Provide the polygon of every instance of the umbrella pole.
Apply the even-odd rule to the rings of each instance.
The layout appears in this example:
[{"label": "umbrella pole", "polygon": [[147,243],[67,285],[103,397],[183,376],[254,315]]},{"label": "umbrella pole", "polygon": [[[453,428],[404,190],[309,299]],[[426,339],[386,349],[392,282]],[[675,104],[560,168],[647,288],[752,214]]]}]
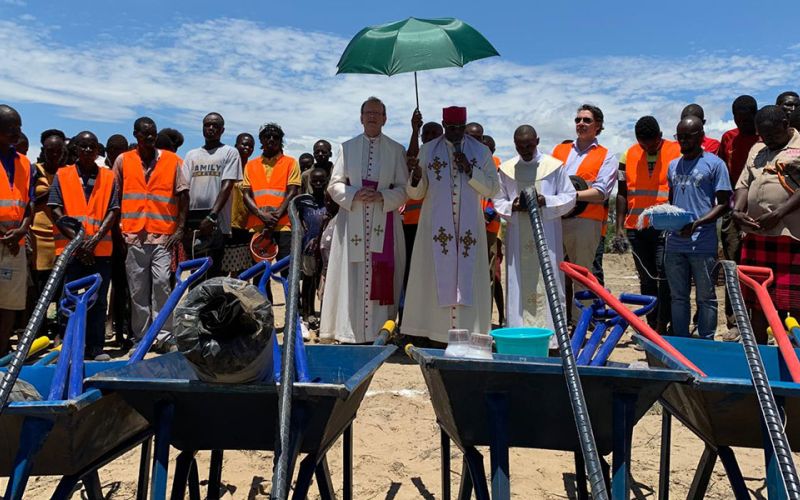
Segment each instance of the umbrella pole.
[{"label": "umbrella pole", "polygon": [[415,70],[414,75],[415,90],[416,104],[416,109],[419,109],[419,101],[418,88],[417,77],[417,73]]}]

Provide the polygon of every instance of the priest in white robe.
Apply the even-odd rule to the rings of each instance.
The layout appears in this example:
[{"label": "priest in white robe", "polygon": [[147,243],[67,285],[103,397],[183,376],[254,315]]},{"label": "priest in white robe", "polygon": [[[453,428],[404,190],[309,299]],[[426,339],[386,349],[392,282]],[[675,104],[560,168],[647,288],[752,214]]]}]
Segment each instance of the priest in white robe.
[{"label": "priest in white robe", "polygon": [[[534,185],[537,192],[541,218],[551,262],[556,271],[563,260],[563,251],[561,217],[571,211],[576,202],[576,192],[560,160],[538,151],[539,137],[531,125],[522,125],[515,131],[514,140],[518,156],[502,163],[499,169],[500,192],[493,199],[497,211],[506,222],[506,318],[509,327],[535,326],[553,329],[553,323],[548,304],[528,211],[525,201],[521,196],[522,190]],[[560,303],[565,304],[563,272],[557,271]]]},{"label": "priest in white robe", "polygon": [[489,149],[479,141],[464,134],[467,115],[465,108],[452,107],[443,109],[444,135],[423,145],[420,151],[419,165],[415,166],[407,191],[410,198],[423,199],[406,293],[404,314],[401,332],[406,335],[424,337],[437,342],[447,343],[449,329],[463,329],[484,334],[488,333],[491,325],[491,299],[485,226],[480,197],[493,198],[499,187],[496,167]]},{"label": "priest in white robe", "polygon": [[320,338],[333,338],[344,343],[365,343],[373,341],[386,320],[396,320],[405,267],[405,246],[401,219],[398,209],[407,201],[406,188],[408,176],[404,147],[380,132],[387,119],[385,106],[378,98],[370,97],[361,107],[361,121],[365,132],[344,143],[332,170],[328,191],[331,197],[341,208],[335,220],[321,313]]}]

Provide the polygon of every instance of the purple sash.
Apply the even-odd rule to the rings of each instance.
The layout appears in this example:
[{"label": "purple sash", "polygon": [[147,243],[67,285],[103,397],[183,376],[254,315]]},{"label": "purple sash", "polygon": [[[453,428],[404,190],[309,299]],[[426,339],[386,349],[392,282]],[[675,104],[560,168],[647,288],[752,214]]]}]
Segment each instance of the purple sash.
[{"label": "purple sash", "polygon": [[[371,251],[372,276],[370,294],[370,299],[379,301],[380,305],[390,305],[394,304],[394,267],[395,263],[394,254],[394,218],[392,212],[385,212],[386,219],[384,226],[385,231],[383,243],[383,249],[379,252]],[[378,182],[364,179],[361,184],[366,187],[371,187],[377,190]],[[378,220],[374,220],[372,224],[377,224]],[[375,216],[377,219],[377,212]]]}]

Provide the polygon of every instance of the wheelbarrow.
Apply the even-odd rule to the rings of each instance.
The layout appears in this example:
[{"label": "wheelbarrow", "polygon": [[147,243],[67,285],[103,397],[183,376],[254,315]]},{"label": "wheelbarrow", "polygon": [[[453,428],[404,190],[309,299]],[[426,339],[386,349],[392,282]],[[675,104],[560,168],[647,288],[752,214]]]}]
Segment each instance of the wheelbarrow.
[{"label": "wheelbarrow", "polygon": [[[670,387],[664,394],[661,402],[666,410],[663,414],[659,498],[667,498],[669,489],[670,421],[672,414],[705,442],[706,446],[695,473],[689,497],[704,497],[717,457],[721,459],[735,497],[739,499],[750,498],[732,448],[736,446],[764,449],[766,466],[766,483],[769,498],[799,498],[800,486],[791,451],[798,448],[800,433],[785,417],[799,408],[800,384],[795,383],[797,353],[790,345],[783,328],[776,328],[775,335],[783,337],[778,347],[757,346],[741,294],[740,280],[764,296],[769,279],[760,283],[750,276],[752,269],[741,270],[731,261],[721,261],[726,287],[742,338],[742,345],[687,338],[671,337],[664,339],[670,346],[657,345],[650,339],[635,337],[644,347],[649,361],[653,365],[671,367],[677,364],[671,350],[679,350],[706,373],[707,377],[695,376],[692,384]],[[773,307],[765,311],[774,328],[780,324]]]},{"label": "wheelbarrow", "polygon": [[[195,372],[181,353],[171,353],[134,364],[102,372],[86,380],[89,386],[119,394],[156,429],[155,458],[152,477],[153,499],[166,498],[169,445],[173,446],[182,452],[177,460],[172,495],[181,499],[190,475],[195,452],[203,450],[253,450],[274,451],[277,437],[276,428],[279,384],[264,382],[241,385],[214,384],[200,381]],[[293,396],[295,427],[292,449],[308,456],[301,462],[293,498],[304,498],[315,474],[322,498],[333,498],[333,488],[325,455],[336,440],[350,425],[376,370],[394,351],[395,347],[314,345],[306,347],[309,382],[295,382]],[[212,468],[211,483],[219,484],[221,471],[221,454],[212,454]],[[352,485],[352,458],[345,458],[345,485]],[[219,489],[210,489],[208,498],[218,498]]]},{"label": "wheelbarrow", "polygon": [[[118,395],[104,393],[95,389],[83,390],[84,378],[106,370],[126,365],[126,361],[84,362],[85,315],[99,286],[100,275],[94,275],[65,284],[65,296],[60,303],[62,313],[69,317],[57,365],[44,362],[22,367],[20,379],[32,384],[47,400],[40,401],[14,402],[8,405],[0,418],[0,475],[9,477],[5,499],[22,498],[30,475],[63,475],[52,498],[67,498],[77,483],[83,480],[90,498],[102,498],[97,469],[143,442],[143,459],[149,456],[151,429],[146,421]],[[201,277],[210,265],[209,258],[180,263],[176,287],[172,294],[175,303],[189,285]],[[157,319],[145,336],[144,346],[151,341],[174,305],[169,300]],[[147,467],[140,469],[139,497],[146,497]],[[185,281],[179,276],[186,271],[193,271]]]},{"label": "wheelbarrow", "polygon": [[[709,376],[694,379],[691,384],[672,385],[663,393],[661,403],[668,412],[696,434],[706,445],[692,482],[688,498],[703,498],[718,456],[721,460],[736,498],[750,498],[732,447],[764,448],[767,465],[767,486],[770,498],[780,497],[780,486],[775,477],[775,461],[765,434],[747,363],[741,345],[734,343],[715,342],[699,339],[675,337],[664,337],[669,344],[679,350],[701,368]],[[800,385],[793,382],[777,346],[758,346],[775,399],[785,416],[800,414]],[[644,347],[649,364],[678,369],[678,363],[662,349],[646,339],[636,336],[636,340]],[[800,451],[800,426],[790,419],[784,429],[792,449]],[[669,485],[669,440],[662,439],[662,455],[661,478]]]},{"label": "wheelbarrow", "polygon": [[[192,498],[199,497],[199,481],[194,457],[197,451],[212,451],[208,498],[219,498],[223,450],[250,450],[275,451],[278,436],[279,396],[282,380],[238,385],[202,382],[181,352],[162,356],[98,374],[86,381],[89,386],[119,394],[156,429],[152,480],[152,499],[166,498],[169,447],[173,446],[181,451],[176,462],[171,497],[183,498],[188,484]],[[344,435],[344,498],[352,498],[352,437],[350,426],[376,370],[395,350],[394,346],[348,346],[314,345],[295,349],[295,370],[297,375],[292,394],[292,431],[289,451],[291,472],[298,454],[307,454],[300,464],[292,498],[305,498],[312,480],[316,477],[321,498],[334,498],[334,490],[325,454],[339,437]],[[270,278],[287,285],[278,273],[289,261],[279,262],[271,266],[266,262],[259,263],[241,276],[246,279],[263,272],[258,284],[263,293]],[[306,353],[307,367],[303,369],[296,353]]]},{"label": "wheelbarrow", "polygon": [[[450,499],[449,438],[464,452],[462,479],[458,499],[469,498],[473,488],[478,499],[490,499],[481,455],[476,447],[489,445],[491,460],[491,499],[510,499],[509,448],[515,447],[570,451],[579,456],[581,449],[572,419],[572,409],[560,360],[556,358],[539,358],[493,354],[493,361],[445,357],[443,350],[410,348],[411,355],[420,365],[439,424],[446,433],[442,440],[442,461],[443,499]],[[579,370],[598,451],[601,455],[613,453],[611,492],[612,498],[627,498],[630,487],[629,473],[632,431],[635,424],[650,408],[670,384],[686,382],[690,375],[684,370],[631,368],[623,364],[609,363],[605,366],[580,366]],[[587,496],[583,464],[575,465],[581,495]],[[541,402],[547,402],[546,411]]]}]

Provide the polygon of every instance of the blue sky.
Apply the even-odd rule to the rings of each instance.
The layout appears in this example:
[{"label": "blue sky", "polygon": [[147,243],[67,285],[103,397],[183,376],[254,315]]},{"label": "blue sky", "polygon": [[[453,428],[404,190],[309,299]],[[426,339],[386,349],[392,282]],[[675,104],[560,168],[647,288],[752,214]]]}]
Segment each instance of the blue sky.
[{"label": "blue sky", "polygon": [[573,135],[573,110],[584,101],[602,106],[607,124],[600,141],[620,152],[632,142],[632,127],[639,115],[654,114],[670,137],[682,106],[695,100],[706,108],[708,135],[717,136],[733,126],[729,109],[733,97],[748,92],[762,104],[772,103],[779,91],[800,88],[800,37],[795,35],[796,7],[788,2],[671,2],[669,6],[634,2],[464,2],[275,2],[251,1],[135,2],[0,0],[0,41],[5,75],[0,81],[0,100],[20,109],[35,154],[39,132],[50,127],[63,128],[69,136],[86,128],[103,138],[118,131],[129,136],[134,118],[143,114],[154,117],[160,127],[174,126],[188,138],[180,153],[201,145],[200,120],[207,111],[219,111],[226,117],[228,143],[240,131],[255,132],[262,121],[278,121],[287,132],[287,151],[296,155],[309,149],[317,137],[338,142],[359,132],[357,105],[370,94],[383,97],[390,114],[385,131],[402,142],[407,141],[413,101],[413,77],[400,74],[391,78],[369,75],[335,76],[335,64],[346,43],[361,27],[409,17],[458,17],[473,25],[495,45],[502,57],[473,63],[462,69],[432,71],[419,74],[422,112],[427,120],[438,120],[442,105],[467,105],[471,119],[481,122],[496,139],[501,157],[513,154],[511,133],[522,122],[535,125],[546,148]]}]

